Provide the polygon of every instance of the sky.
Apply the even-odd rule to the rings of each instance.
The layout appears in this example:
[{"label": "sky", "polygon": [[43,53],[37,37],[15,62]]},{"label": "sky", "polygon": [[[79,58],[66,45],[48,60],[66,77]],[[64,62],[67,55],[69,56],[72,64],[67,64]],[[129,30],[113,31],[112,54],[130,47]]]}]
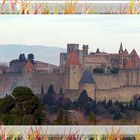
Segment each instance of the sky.
[{"label": "sky", "polygon": [[0,15],[0,44],[15,44],[36,45],[40,45],[52,47],[57,47],[66,48],[66,43],[79,43],[81,47],[84,44],[88,44],[90,51],[94,51],[99,47],[101,51],[110,52],[118,52],[119,46],[122,41],[124,48],[127,48],[129,52],[134,48],[138,51],[139,55],[140,49],[140,15],[4,15]]}]

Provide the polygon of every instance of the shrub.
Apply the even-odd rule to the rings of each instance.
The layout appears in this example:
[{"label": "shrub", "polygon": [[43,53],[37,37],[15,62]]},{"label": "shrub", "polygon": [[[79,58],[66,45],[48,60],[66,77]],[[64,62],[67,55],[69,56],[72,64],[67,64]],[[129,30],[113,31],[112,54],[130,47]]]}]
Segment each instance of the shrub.
[{"label": "shrub", "polygon": [[104,69],[102,68],[96,68],[92,71],[95,73],[104,73]]}]

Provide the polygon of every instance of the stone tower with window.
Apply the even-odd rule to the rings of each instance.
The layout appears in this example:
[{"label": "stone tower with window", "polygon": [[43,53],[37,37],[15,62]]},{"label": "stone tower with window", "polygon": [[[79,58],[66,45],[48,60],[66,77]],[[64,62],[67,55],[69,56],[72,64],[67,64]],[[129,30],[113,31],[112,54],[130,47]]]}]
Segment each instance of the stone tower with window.
[{"label": "stone tower with window", "polygon": [[71,52],[69,57],[65,65],[65,84],[64,82],[65,86],[65,89],[74,90],[78,90],[79,88],[79,82],[81,77],[82,67],[82,66],[79,60],[77,53],[74,51],[72,52]]}]

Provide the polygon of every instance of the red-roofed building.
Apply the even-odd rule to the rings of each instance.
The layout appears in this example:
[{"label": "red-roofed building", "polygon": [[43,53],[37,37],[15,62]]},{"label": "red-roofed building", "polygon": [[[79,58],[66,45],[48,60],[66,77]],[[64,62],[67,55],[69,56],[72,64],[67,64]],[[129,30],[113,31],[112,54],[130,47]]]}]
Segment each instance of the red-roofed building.
[{"label": "red-roofed building", "polygon": [[28,60],[24,66],[23,69],[24,72],[30,72],[34,71],[34,65]]},{"label": "red-roofed building", "polygon": [[67,81],[69,82],[64,82],[68,84],[64,85],[68,88],[67,89],[73,90],[77,89],[78,85],[79,87],[79,81],[81,80],[79,80],[81,77],[82,66],[79,60],[77,53],[74,51],[72,52],[71,52],[67,61],[66,60],[65,75],[65,79],[66,81],[69,80]]},{"label": "red-roofed building", "polygon": [[127,50],[126,48],[123,53],[123,56],[128,57],[129,55],[128,51]]},{"label": "red-roofed building", "polygon": [[130,59],[127,63],[125,68],[128,69],[133,69],[134,67],[134,65],[132,61]]},{"label": "red-roofed building", "polygon": [[138,55],[135,49],[134,48],[130,54],[130,56],[138,56]]},{"label": "red-roofed building", "polygon": [[36,72],[46,72],[50,73],[53,72],[53,71],[58,69],[58,67],[57,66],[52,64],[39,61],[35,61],[34,63],[34,67]]},{"label": "red-roofed building", "polygon": [[66,63],[68,65],[81,65],[77,54],[75,51],[71,53]]}]

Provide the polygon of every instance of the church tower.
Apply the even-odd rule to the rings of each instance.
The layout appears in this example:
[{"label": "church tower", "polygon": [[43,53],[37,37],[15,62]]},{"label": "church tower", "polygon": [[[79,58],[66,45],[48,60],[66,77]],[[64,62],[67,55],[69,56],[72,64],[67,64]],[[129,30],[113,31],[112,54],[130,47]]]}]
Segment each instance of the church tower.
[{"label": "church tower", "polygon": [[123,54],[124,50],[123,52],[123,46],[121,42],[119,51],[120,63],[120,68],[123,68]]},{"label": "church tower", "polygon": [[123,47],[122,42],[120,45],[119,54],[123,54]]},{"label": "church tower", "polygon": [[78,90],[79,88],[79,82],[81,77],[82,67],[82,66],[79,60],[77,53],[74,51],[72,52],[71,52],[69,57],[65,65],[65,88],[67,89],[74,90]]}]

